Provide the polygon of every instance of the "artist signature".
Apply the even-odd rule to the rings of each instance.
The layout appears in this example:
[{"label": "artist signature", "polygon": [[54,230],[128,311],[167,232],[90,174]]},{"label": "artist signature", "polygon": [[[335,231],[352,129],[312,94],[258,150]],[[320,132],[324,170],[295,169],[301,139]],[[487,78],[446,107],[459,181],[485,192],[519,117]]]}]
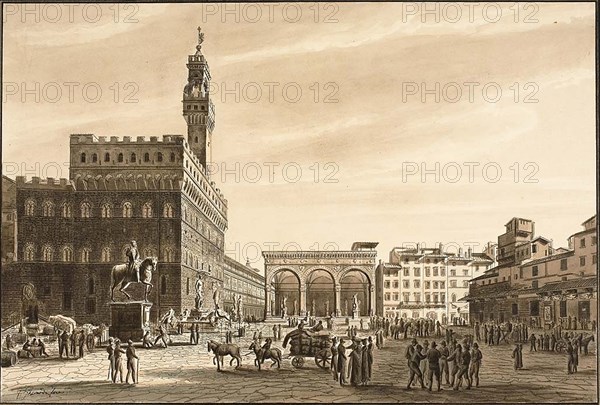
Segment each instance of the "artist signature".
[{"label": "artist signature", "polygon": [[17,399],[22,399],[26,398],[30,396],[36,396],[40,395],[48,397],[52,397],[53,395],[62,393],[65,391],[61,391],[55,387],[41,387],[39,388],[23,388],[18,390],[17,395]]}]

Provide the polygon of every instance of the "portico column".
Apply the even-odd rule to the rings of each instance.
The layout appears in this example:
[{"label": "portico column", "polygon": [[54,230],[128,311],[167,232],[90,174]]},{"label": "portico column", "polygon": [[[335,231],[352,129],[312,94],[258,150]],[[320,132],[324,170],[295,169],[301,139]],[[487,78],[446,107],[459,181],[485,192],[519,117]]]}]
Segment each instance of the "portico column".
[{"label": "portico column", "polygon": [[339,283],[335,285],[335,316],[340,318],[341,314],[341,286]]},{"label": "portico column", "polygon": [[[271,295],[270,286],[266,285],[266,282],[265,285],[265,318],[269,318],[272,316],[271,309]],[[269,278],[265,278],[266,281]]]},{"label": "portico column", "polygon": [[373,316],[375,311],[373,307],[374,304],[376,300],[375,295],[375,287],[372,283],[370,286],[370,291],[369,310],[369,316]]},{"label": "portico column", "polygon": [[307,298],[307,290],[306,285],[303,281],[300,286],[300,316],[304,317],[305,315],[306,317],[307,307],[307,302],[306,304]]}]

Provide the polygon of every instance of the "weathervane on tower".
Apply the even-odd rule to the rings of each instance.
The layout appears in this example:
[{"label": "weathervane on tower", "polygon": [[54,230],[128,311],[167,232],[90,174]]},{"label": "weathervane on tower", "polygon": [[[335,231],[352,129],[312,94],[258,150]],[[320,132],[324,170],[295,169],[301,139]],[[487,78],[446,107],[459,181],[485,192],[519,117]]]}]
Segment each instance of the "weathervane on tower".
[{"label": "weathervane on tower", "polygon": [[204,33],[201,32],[201,28],[199,25],[197,29],[198,31],[198,44],[196,47],[197,50],[196,55],[201,55],[201,46],[204,40]]}]

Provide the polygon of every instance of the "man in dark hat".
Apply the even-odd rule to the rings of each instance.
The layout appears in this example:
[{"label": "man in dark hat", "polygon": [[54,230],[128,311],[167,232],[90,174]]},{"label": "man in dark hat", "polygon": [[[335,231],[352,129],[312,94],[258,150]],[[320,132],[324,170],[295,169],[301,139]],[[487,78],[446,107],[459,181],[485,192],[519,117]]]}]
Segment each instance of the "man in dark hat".
[{"label": "man in dark hat", "polygon": [[437,390],[440,391],[441,377],[440,367],[439,362],[440,364],[441,353],[436,349],[437,345],[435,341],[433,341],[430,348],[427,352],[428,370],[427,377],[428,383],[428,387],[429,391],[432,391],[433,381],[433,376],[435,375],[437,382]]},{"label": "man in dark hat", "polygon": [[475,384],[476,387],[479,387],[479,372],[482,360],[482,353],[478,347],[478,343],[474,343],[473,348],[471,352],[471,361],[469,373],[470,381]]},{"label": "man in dark hat", "polygon": [[346,349],[344,345],[344,340],[341,338],[338,347],[338,364],[337,371],[339,374],[339,379],[340,385],[344,385],[346,382],[346,369],[347,357],[345,353]]},{"label": "man in dark hat", "polygon": [[[419,367],[421,361],[426,357],[421,353],[422,349],[422,346],[417,344],[413,349],[411,358],[409,362],[409,380],[407,385],[406,390],[411,390],[411,385],[416,375],[422,389],[425,389],[422,372]],[[415,338],[412,340],[416,342]]]}]

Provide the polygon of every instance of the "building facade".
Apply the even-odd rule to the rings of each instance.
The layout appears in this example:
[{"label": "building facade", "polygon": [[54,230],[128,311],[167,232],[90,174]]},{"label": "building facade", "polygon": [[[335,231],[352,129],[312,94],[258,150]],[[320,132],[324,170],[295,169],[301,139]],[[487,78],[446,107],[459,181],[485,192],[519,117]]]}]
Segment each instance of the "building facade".
[{"label": "building facade", "polygon": [[[196,53],[188,56],[188,77],[183,94],[182,108],[189,135],[166,135],[160,137],[112,137],[108,138],[89,134],[70,135],[70,158],[69,179],[17,178],[15,204],[17,223],[17,260],[2,276],[2,309],[17,308],[23,286],[29,283],[35,292],[41,314],[62,314],[73,317],[79,322],[107,322],[109,317],[110,275],[112,266],[126,261],[125,252],[130,240],[136,240],[142,257],[157,256],[159,265],[153,279],[154,288],[151,293],[153,317],[171,308],[179,311],[196,306],[195,280],[203,279],[202,304],[204,308],[215,308],[214,299],[221,300],[224,280],[224,240],[227,227],[227,201],[206,170],[206,164],[210,161],[214,123],[214,108],[207,91],[210,79],[207,61],[201,51],[203,36],[199,35]],[[140,286],[130,286],[132,294],[140,294]],[[125,296],[116,291],[115,299],[120,300]],[[5,233],[3,220],[3,245]]]},{"label": "building facade", "polygon": [[380,262],[376,272],[377,286],[377,312],[384,316],[410,318],[427,318],[438,320],[444,324],[455,322],[455,318],[468,319],[469,312],[467,303],[458,301],[468,293],[470,279],[475,275],[483,273],[494,261],[484,253],[473,253],[469,250],[463,254],[462,248],[456,253],[444,252],[442,243],[439,247],[432,248],[394,248],[390,253],[389,263]]},{"label": "building facade", "polygon": [[237,311],[238,300],[241,296],[241,315],[244,320],[260,320],[264,319],[265,297],[264,278],[259,272],[259,270],[251,267],[249,262],[244,265],[225,255],[224,266],[224,288],[223,307],[225,311],[230,312]]},{"label": "building facade", "polygon": [[375,314],[375,280],[376,250],[377,242],[355,242],[350,251],[263,251],[265,266],[265,318],[288,316],[304,316],[308,315],[320,317],[330,316],[347,317],[352,315],[354,298],[356,296],[358,316],[369,316]]},{"label": "building facade", "polygon": [[16,186],[15,181],[5,176],[2,176],[2,215],[1,238],[1,262],[3,267],[18,259],[17,242],[17,225],[16,192]]},{"label": "building facade", "polygon": [[[493,268],[484,274],[471,280],[469,295],[465,298],[470,304],[471,318],[480,322],[494,320],[499,322],[512,321],[523,321],[539,327],[547,327],[558,324],[568,325],[570,320],[589,322],[597,319],[597,241],[596,218],[595,216],[582,223],[583,230],[572,235],[569,239],[569,249],[553,248],[551,239],[536,237],[532,234],[528,244],[521,243],[516,248],[513,260]],[[514,225],[516,218],[508,222]]]}]

